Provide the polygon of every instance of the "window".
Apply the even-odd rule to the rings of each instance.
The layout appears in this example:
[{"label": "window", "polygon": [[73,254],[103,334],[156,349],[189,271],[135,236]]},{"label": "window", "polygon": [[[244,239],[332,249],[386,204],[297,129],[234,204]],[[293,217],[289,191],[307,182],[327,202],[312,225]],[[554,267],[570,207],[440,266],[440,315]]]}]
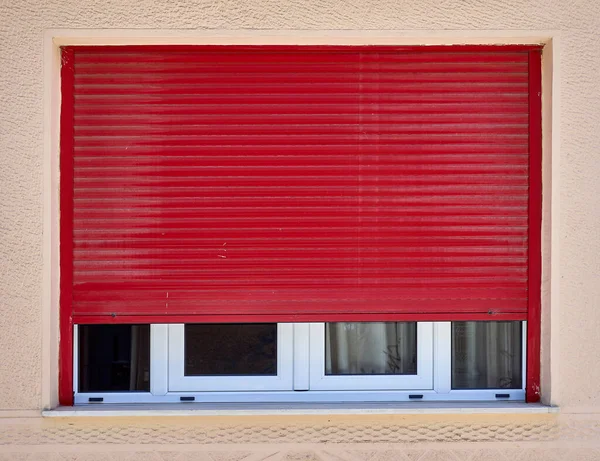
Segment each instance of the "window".
[{"label": "window", "polygon": [[100,325],[78,327],[78,356],[75,403],[171,402],[182,401],[231,402],[273,401],[278,402],[421,400],[523,400],[525,339],[522,322],[338,322],[334,323],[258,324],[156,324],[150,326]]},{"label": "window", "polygon": [[81,392],[97,392],[150,391],[150,325],[80,325],[77,339],[78,349],[78,358],[77,389]]},{"label": "window", "polygon": [[431,389],[433,385],[433,345],[432,341],[433,327],[432,322],[380,322],[360,323],[345,322],[341,323],[310,324],[310,388],[318,390],[390,390]]},{"label": "window", "polygon": [[175,391],[231,391],[288,390],[292,388],[293,376],[293,344],[294,332],[292,324],[172,324],[168,326],[169,362],[168,373],[169,389]]},{"label": "window", "polygon": [[540,46],[468,46],[440,47],[356,46],[76,46],[62,48],[60,189],[61,403],[90,401],[268,400],[503,399],[539,399],[541,167]]}]

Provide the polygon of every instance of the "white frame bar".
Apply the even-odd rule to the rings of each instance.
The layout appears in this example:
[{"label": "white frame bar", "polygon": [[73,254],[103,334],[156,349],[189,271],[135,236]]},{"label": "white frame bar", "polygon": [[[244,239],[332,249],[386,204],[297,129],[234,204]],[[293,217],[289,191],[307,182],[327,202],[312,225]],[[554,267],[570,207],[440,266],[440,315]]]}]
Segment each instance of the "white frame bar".
[{"label": "white frame bar", "polygon": [[289,390],[293,389],[293,365],[294,325],[289,323],[278,323],[277,328],[277,375],[273,376],[185,376],[184,369],[184,348],[185,343],[184,324],[168,324],[168,388],[170,392],[227,391],[266,391]]},{"label": "white frame bar", "polygon": [[150,341],[150,391],[153,396],[165,396],[168,392],[168,356],[169,358],[168,324],[151,324]]},{"label": "white frame bar", "polygon": [[522,383],[522,387],[523,391],[525,391],[527,375],[526,373],[527,369],[527,353],[526,355],[527,347],[527,331],[528,321],[521,321],[522,329]]},{"label": "white frame bar", "polygon": [[294,340],[293,363],[294,371],[293,391],[310,391],[310,324],[306,323],[298,323],[294,325]]},{"label": "white frame bar", "polygon": [[79,385],[78,387],[79,379],[79,372],[78,374],[79,366],[79,327],[76,323],[73,327],[73,345],[74,349],[73,358],[73,391],[75,396],[79,391]]},{"label": "white frame bar", "polygon": [[433,362],[434,366],[434,382],[433,389],[439,394],[449,394],[451,390],[451,322],[434,322],[434,332],[433,336],[434,346]]},{"label": "white frame bar", "polygon": [[[447,394],[439,394],[433,390],[391,391],[287,391],[222,392],[170,392],[163,396],[155,396],[150,393],[137,392],[91,393],[81,393],[75,395],[75,404],[97,404],[88,402],[90,397],[102,397],[105,404],[188,403],[179,401],[181,397],[194,397],[194,402],[219,403],[330,403],[411,402],[415,403],[421,402],[478,401],[484,402],[525,401],[525,391],[512,389],[498,389],[494,390],[452,391]],[[496,399],[496,393],[509,394],[510,398]],[[416,394],[423,397],[417,400],[409,398]]]},{"label": "white frame bar", "polygon": [[341,391],[352,390],[379,390],[388,391],[404,389],[418,390],[423,389],[433,389],[433,322],[417,322],[417,375],[325,375],[325,323],[310,323],[310,391],[317,390]]}]

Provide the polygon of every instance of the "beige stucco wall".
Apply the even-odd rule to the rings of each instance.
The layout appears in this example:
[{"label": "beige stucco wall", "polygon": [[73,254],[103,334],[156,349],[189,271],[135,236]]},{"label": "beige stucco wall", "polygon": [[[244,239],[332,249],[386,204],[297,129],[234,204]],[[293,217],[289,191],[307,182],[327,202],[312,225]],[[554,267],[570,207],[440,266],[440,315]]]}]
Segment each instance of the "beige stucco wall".
[{"label": "beige stucco wall", "polygon": [[600,426],[597,419],[588,416],[538,415],[419,415],[375,416],[352,416],[207,417],[137,418],[17,418],[0,420],[0,460],[59,460],[220,461],[283,461],[435,461],[449,460],[454,461],[588,461],[600,459]]},{"label": "beige stucco wall", "polygon": [[[52,357],[49,331],[43,332],[43,325],[50,325],[48,294],[49,274],[44,272],[44,244],[53,240],[44,234],[44,165],[51,166],[47,158],[49,133],[44,132],[44,93],[52,76],[44,74],[44,34],[47,29],[248,29],[375,30],[432,31],[471,30],[484,37],[499,31],[521,33],[535,30],[555,39],[554,71],[558,77],[554,102],[554,151],[545,150],[545,217],[546,221],[545,262],[552,260],[552,273],[545,271],[544,300],[544,397],[561,407],[561,416],[553,418],[550,429],[533,416],[537,429],[522,429],[517,420],[504,419],[502,440],[515,439],[519,444],[493,445],[485,436],[464,448],[460,434],[497,427],[490,420],[478,429],[463,420],[417,426],[432,436],[420,439],[425,445],[397,448],[384,445],[397,440],[380,436],[388,433],[417,434],[410,422],[366,423],[357,432],[376,431],[365,440],[376,454],[359,453],[349,448],[341,459],[386,459],[387,448],[401,459],[501,459],[527,452],[540,459],[600,459],[600,365],[600,171],[600,3],[596,0],[561,2],[554,0],[429,0],[365,1],[305,0],[301,1],[243,0],[180,1],[176,0],[0,0],[0,313],[0,416],[33,416],[29,419],[0,419],[0,459],[7,453],[62,452],[60,447],[107,441],[107,425],[86,432],[82,420],[58,423],[35,418],[42,406],[53,400],[49,362],[43,367],[43,358]],[[277,440],[287,446],[269,460],[289,456],[304,460],[301,450],[319,454],[318,459],[337,459],[324,448],[290,448],[286,443],[353,442],[323,435],[345,433],[345,422],[329,427],[325,422],[302,431],[289,422],[278,422],[268,430],[258,429],[242,443],[261,442],[253,448],[233,449],[195,455],[187,448],[190,459],[260,459],[269,456],[267,440]],[[181,434],[181,439],[160,438],[142,443],[169,444],[218,441],[226,444],[236,442],[228,430],[239,423],[229,419],[216,429],[191,432],[182,423],[168,432]],[[151,433],[147,422],[114,423],[120,443],[137,442],[136,434]],[[110,445],[99,459],[118,458],[129,450]],[[453,458],[445,458],[437,445],[455,441]],[[287,437],[285,433],[313,434],[316,426],[321,435]],[[251,434],[254,422],[245,422],[244,431]],[[571,450],[560,455],[560,450],[584,449],[576,457]],[[548,232],[553,222],[552,255]],[[185,459],[180,449],[172,458]],[[550,187],[556,199],[550,204]],[[158,459],[172,459],[163,453]]]}]

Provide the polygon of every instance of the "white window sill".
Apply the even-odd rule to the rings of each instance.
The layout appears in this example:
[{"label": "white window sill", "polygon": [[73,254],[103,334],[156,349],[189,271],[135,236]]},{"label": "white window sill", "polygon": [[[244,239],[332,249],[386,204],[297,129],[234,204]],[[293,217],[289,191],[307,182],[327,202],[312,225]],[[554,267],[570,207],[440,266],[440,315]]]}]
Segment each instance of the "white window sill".
[{"label": "white window sill", "polygon": [[43,417],[81,417],[150,416],[154,417],[181,416],[231,416],[332,415],[392,415],[415,414],[543,414],[558,413],[559,408],[540,404],[528,404],[521,402],[397,402],[390,403],[379,402],[375,403],[329,403],[325,404],[297,403],[245,403],[194,403],[172,404],[94,404],[72,407],[60,407],[42,412]]}]

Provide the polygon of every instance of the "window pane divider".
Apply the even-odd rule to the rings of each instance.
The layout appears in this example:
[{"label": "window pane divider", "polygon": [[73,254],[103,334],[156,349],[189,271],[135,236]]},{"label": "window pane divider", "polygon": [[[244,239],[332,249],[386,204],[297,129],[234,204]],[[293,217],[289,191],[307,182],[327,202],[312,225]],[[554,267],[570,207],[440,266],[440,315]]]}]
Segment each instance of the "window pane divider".
[{"label": "window pane divider", "polygon": [[150,393],[156,396],[163,396],[167,394],[168,390],[168,324],[152,324],[150,335]]},{"label": "window pane divider", "polygon": [[434,322],[434,355],[433,359],[434,375],[434,390],[439,394],[448,394],[451,390],[451,322]]},{"label": "window pane divider", "polygon": [[79,329],[77,323],[73,327],[73,395],[77,394],[79,391],[79,333]]},{"label": "window pane divider", "polygon": [[294,367],[293,388],[294,391],[308,391],[310,387],[310,367],[309,363],[310,351],[310,343],[309,339],[310,325],[309,323],[298,323],[294,325],[294,354],[293,363]]}]

